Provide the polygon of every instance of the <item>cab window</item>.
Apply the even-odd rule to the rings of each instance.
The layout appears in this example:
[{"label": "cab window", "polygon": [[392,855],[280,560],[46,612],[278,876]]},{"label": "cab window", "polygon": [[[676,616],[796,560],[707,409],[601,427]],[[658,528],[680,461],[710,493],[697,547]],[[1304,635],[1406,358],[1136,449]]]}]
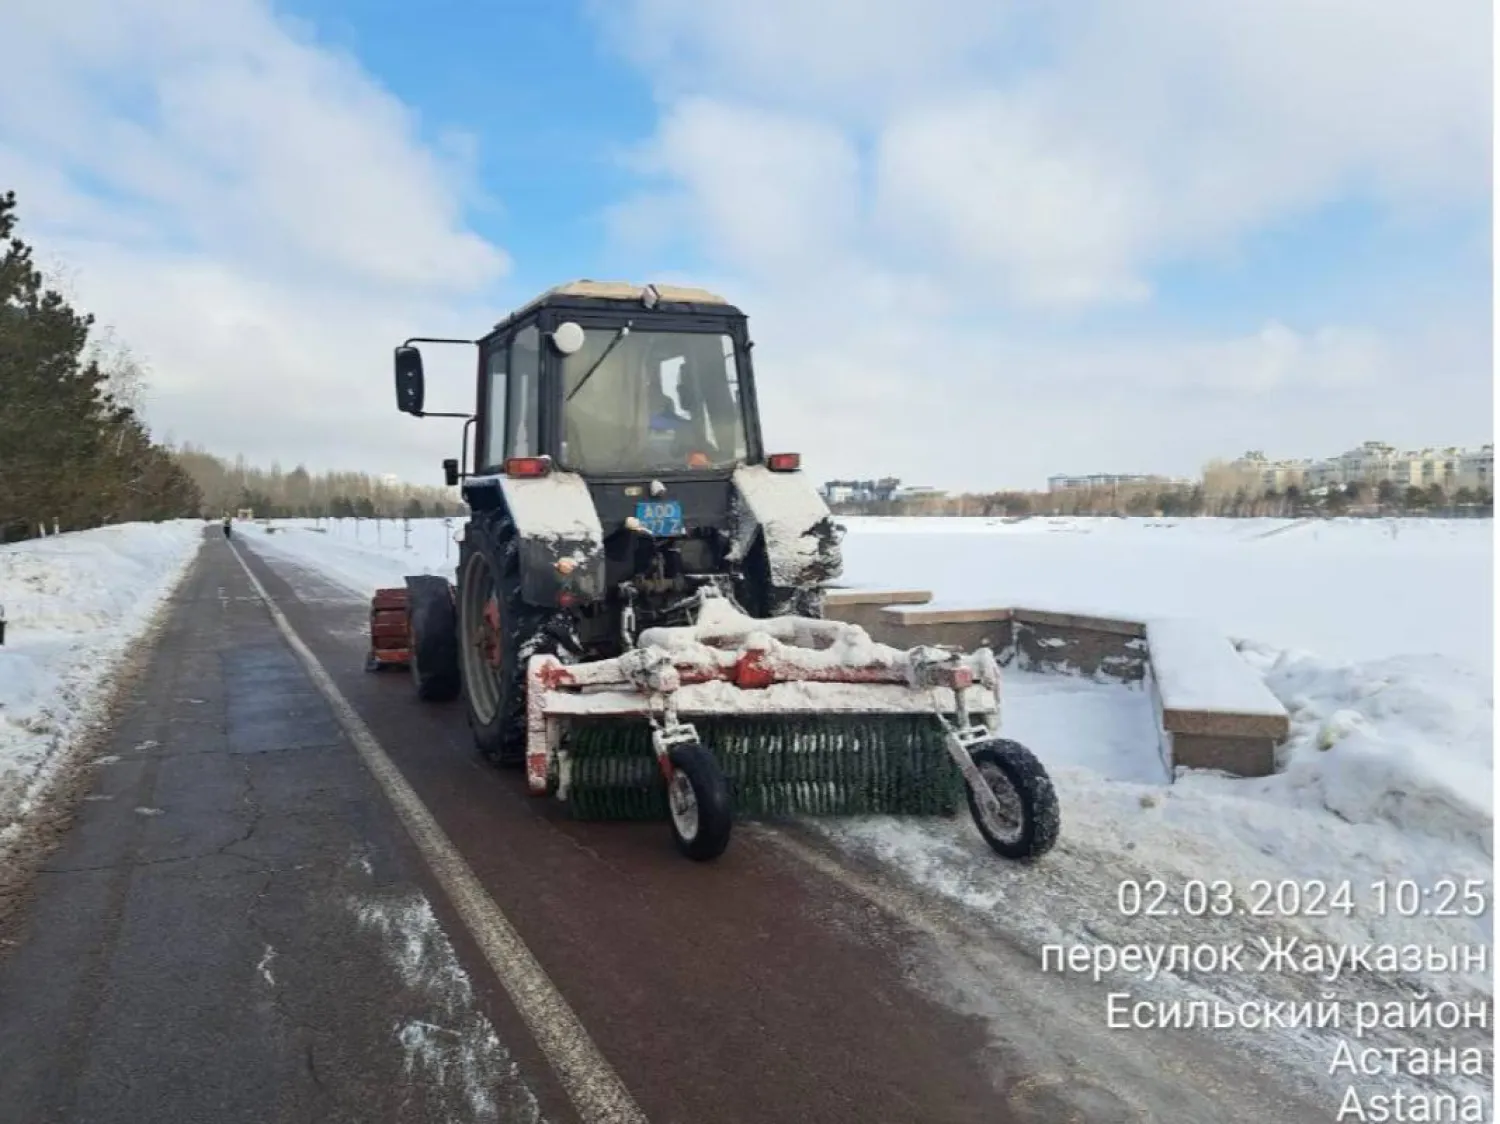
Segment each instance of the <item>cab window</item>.
[{"label": "cab window", "polygon": [[522,329],[513,339],[510,350],[508,416],[509,443],[506,448],[505,456],[536,456],[540,451],[537,438],[538,386],[540,375],[539,330],[533,325]]},{"label": "cab window", "polygon": [[508,393],[507,367],[508,361],[508,341],[493,342],[487,359],[486,422],[485,430],[482,436],[484,445],[479,458],[481,468],[494,467],[502,463],[504,458]]}]

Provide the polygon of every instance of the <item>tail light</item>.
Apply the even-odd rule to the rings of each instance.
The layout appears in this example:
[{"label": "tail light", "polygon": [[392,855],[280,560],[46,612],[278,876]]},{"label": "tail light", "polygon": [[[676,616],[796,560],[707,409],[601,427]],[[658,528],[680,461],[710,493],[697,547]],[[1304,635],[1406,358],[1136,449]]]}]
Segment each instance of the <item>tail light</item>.
[{"label": "tail light", "polygon": [[766,463],[769,470],[775,472],[792,472],[800,469],[800,453],[777,453],[768,455]]},{"label": "tail light", "polygon": [[504,470],[506,475],[513,478],[519,478],[540,477],[549,474],[552,466],[551,458],[547,456],[538,457],[510,457],[504,463]]}]

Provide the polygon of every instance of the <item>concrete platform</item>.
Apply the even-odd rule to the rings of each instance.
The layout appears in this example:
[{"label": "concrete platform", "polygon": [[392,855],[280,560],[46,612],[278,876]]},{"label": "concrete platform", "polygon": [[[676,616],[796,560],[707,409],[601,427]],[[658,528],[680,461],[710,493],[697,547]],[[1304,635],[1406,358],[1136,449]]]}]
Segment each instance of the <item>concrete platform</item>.
[{"label": "concrete platform", "polygon": [[991,648],[1002,663],[1026,669],[1149,682],[1158,713],[1161,757],[1170,777],[1177,767],[1212,769],[1248,778],[1273,772],[1275,748],[1290,735],[1289,715],[1255,670],[1240,657],[1228,640],[1210,625],[1194,620],[1137,621],[1011,606],[931,608],[932,593],[918,590],[831,590],[825,601],[825,615],[863,626],[875,640],[901,648],[923,645]]}]

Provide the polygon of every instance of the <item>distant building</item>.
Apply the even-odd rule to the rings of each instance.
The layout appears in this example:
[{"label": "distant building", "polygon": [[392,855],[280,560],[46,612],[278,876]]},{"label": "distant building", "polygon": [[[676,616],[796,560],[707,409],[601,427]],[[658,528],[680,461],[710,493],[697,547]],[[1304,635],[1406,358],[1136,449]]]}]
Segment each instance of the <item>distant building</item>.
[{"label": "distant building", "polygon": [[1231,463],[1231,468],[1254,479],[1264,491],[1285,492],[1288,488],[1295,487],[1300,491],[1310,490],[1322,485],[1316,467],[1311,460],[1269,460],[1261,451],[1251,451]]},{"label": "distant building", "polygon": [[1259,451],[1247,452],[1229,467],[1252,475],[1268,491],[1285,492],[1291,485],[1308,492],[1321,492],[1334,485],[1342,486],[1357,482],[1376,487],[1387,481],[1400,489],[1438,485],[1448,494],[1463,488],[1493,490],[1493,445],[1467,450],[1454,447],[1401,451],[1387,443],[1367,440],[1357,448],[1324,460],[1269,460]]},{"label": "distant building", "polygon": [[1149,474],[1093,474],[1084,476],[1056,475],[1048,478],[1048,492],[1110,488],[1126,485],[1189,486],[1192,481]]},{"label": "distant building", "polygon": [[881,478],[877,480],[853,480],[831,481],[824,483],[821,490],[825,501],[831,504],[838,503],[852,503],[885,502],[895,498],[900,489],[901,481],[896,478]]}]

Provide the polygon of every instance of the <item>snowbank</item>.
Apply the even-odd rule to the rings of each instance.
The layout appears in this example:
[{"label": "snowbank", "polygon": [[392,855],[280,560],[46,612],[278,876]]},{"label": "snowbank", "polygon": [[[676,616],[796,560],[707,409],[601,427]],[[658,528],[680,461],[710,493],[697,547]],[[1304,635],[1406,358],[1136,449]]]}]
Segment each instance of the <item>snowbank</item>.
[{"label": "snowbank", "polygon": [[144,633],[156,611],[180,579],[202,543],[203,523],[184,520],[160,524],[127,524],[0,546],[0,601],[8,620],[4,644],[0,648],[0,843],[8,839],[78,735],[97,714],[107,695],[110,675],[129,648]]},{"label": "snowbank", "polygon": [[1267,684],[1291,714],[1292,735],[1279,755],[1277,776],[1239,786],[1242,791],[1294,806],[1323,808],[1351,824],[1385,824],[1491,854],[1493,821],[1493,683],[1471,666],[1447,656],[1405,656],[1334,666],[1302,653],[1279,653],[1265,646],[1245,644],[1241,654],[1263,671]]}]

